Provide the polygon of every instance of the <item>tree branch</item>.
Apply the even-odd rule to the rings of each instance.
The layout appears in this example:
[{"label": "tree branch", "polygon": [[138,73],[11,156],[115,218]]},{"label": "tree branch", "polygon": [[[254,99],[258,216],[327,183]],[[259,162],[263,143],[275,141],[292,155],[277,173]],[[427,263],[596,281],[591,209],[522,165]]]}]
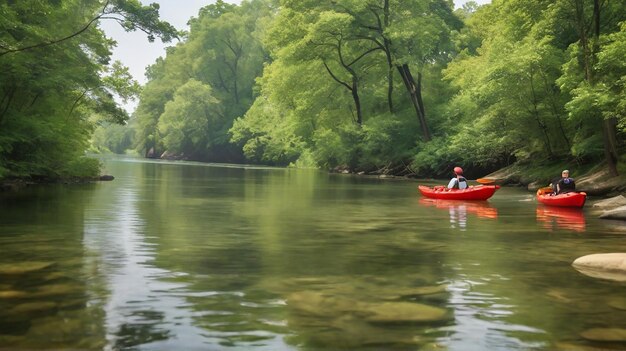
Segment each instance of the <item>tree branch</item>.
[{"label": "tree branch", "polygon": [[338,79],[333,73],[328,66],[324,60],[323,63],[327,71],[335,81],[344,86],[351,91],[352,91],[352,87],[346,83]]}]

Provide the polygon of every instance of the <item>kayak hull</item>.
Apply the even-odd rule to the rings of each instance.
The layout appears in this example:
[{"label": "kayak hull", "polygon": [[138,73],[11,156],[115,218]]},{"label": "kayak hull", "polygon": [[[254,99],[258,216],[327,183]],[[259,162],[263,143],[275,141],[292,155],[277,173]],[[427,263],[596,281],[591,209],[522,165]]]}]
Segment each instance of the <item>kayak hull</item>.
[{"label": "kayak hull", "polygon": [[448,189],[443,186],[430,187],[424,186],[418,186],[419,191],[423,196],[434,199],[455,200],[483,201],[488,199],[501,187],[497,185],[479,185],[460,190],[458,189]]},{"label": "kayak hull", "polygon": [[537,198],[538,202],[548,206],[565,207],[582,208],[586,201],[587,196],[585,192],[572,192],[556,195],[552,195],[549,193],[545,193],[541,191],[537,191]]}]

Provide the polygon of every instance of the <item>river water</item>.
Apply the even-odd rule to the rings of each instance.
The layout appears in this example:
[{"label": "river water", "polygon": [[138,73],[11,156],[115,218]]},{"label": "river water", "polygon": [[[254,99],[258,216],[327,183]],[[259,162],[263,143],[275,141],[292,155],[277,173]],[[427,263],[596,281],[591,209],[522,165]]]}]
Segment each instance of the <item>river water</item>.
[{"label": "river water", "polygon": [[452,202],[424,200],[417,192],[417,181],[401,181],[328,174],[322,171],[250,167],[114,158],[104,160],[107,173],[115,175],[115,181],[81,185],[36,186],[14,193],[0,194],[0,350],[58,349],[95,350],[562,350],[626,349],[624,341],[593,341],[608,327],[618,334],[626,328],[626,283],[587,277],[571,267],[572,260],[589,253],[626,252],[626,227],[621,223],[596,219],[589,203],[583,211],[567,211],[543,207],[523,188],[502,188],[487,202]]}]

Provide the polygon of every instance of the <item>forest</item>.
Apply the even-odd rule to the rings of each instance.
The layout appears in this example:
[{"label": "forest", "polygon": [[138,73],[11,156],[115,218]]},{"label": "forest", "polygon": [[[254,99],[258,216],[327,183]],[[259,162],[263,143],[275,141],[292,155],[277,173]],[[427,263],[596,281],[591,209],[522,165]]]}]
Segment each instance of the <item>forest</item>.
[{"label": "forest", "polygon": [[[625,142],[626,120],[626,0],[496,0],[480,7],[473,1],[456,10],[451,0],[243,0],[239,6],[219,1],[204,7],[189,22],[189,32],[180,33],[158,18],[158,5],[144,6],[136,0],[95,1],[91,0],[20,1],[0,0],[0,178],[77,176],[98,173],[98,162],[84,156],[88,152],[134,153],[144,157],[317,168],[423,177],[447,175],[454,164],[483,174],[515,163],[539,165],[561,162],[583,165],[605,164],[612,175],[626,172]],[[122,63],[110,61],[112,42],[98,26],[104,20],[118,21],[126,30],[143,30],[149,39],[180,40],[146,70],[147,84],[139,86]],[[138,108],[129,117],[118,101],[138,97]]]}]

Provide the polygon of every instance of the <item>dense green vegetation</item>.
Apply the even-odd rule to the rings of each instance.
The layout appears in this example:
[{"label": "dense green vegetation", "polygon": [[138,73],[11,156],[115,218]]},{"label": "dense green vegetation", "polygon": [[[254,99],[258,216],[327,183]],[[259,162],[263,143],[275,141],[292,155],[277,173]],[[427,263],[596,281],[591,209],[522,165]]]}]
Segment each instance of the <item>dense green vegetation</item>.
[{"label": "dense green vegetation", "polygon": [[[188,40],[171,49],[167,56],[149,69],[151,79],[143,92],[137,115],[137,150],[157,156],[168,150],[194,159],[238,161],[238,149],[250,162],[322,167],[344,167],[355,170],[432,175],[444,174],[455,163],[485,172],[518,161],[596,163],[605,159],[616,174],[626,129],[625,89],[626,79],[626,16],[623,1],[560,0],[556,1],[497,0],[480,8],[473,2],[453,12],[451,0],[381,0],[283,1],[251,0],[234,7],[221,2],[205,7],[193,22]],[[233,17],[244,19],[238,22],[228,20]]]},{"label": "dense green vegetation", "polygon": [[[498,0],[480,7],[472,2],[455,11],[451,0],[244,0],[239,6],[218,1],[201,9],[197,17],[190,20],[190,32],[147,70],[148,82],[141,92],[139,105],[127,128],[104,124],[96,132],[92,142],[94,149],[122,153],[131,146],[146,157],[171,157],[220,162],[247,162],[305,167],[346,168],[355,171],[421,175],[446,175],[453,163],[481,173],[516,162],[588,164],[606,162],[614,175],[623,167],[626,125],[626,19],[624,0]],[[64,78],[31,77],[32,70],[10,69],[16,77],[2,78],[4,99],[0,105],[0,172],[27,175],[42,163],[48,172],[55,169],[57,155],[83,151],[89,130],[96,121],[123,121],[123,112],[116,106],[107,91],[126,96],[137,89],[120,66],[99,63],[108,56],[107,43],[96,27],[59,45],[7,55],[0,52],[0,63],[44,67],[46,74]],[[24,91],[20,109],[6,99],[12,96],[9,81],[34,86]],[[6,25],[28,23],[25,30],[53,23],[54,18],[40,18],[44,23],[29,24],[30,14],[3,20]],[[58,64],[60,54],[63,62],[82,59],[93,65]],[[3,10],[19,13],[17,5],[4,5]],[[73,89],[57,89],[58,81],[69,83]],[[40,101],[36,91],[46,91],[48,98]],[[41,128],[51,140],[38,140]],[[58,1],[66,7],[84,3]],[[29,42],[46,42],[33,34]],[[3,50],[18,45],[0,42]],[[95,2],[89,14],[99,13]],[[80,26],[64,23],[69,29]],[[30,148],[16,147],[24,142]]]},{"label": "dense green vegetation", "polygon": [[114,95],[127,99],[138,93],[139,87],[121,63],[110,62],[112,43],[97,26],[103,20],[117,21],[127,30],[140,30],[146,32],[150,41],[158,36],[168,41],[178,35],[177,30],[158,18],[158,5],[144,6],[137,0],[113,0],[109,1],[81,0],[34,1],[30,0],[0,0],[0,178],[37,176],[48,178],[97,175],[99,171],[98,160],[83,158],[94,128],[102,123],[124,123],[128,118],[127,113],[114,101]]}]

